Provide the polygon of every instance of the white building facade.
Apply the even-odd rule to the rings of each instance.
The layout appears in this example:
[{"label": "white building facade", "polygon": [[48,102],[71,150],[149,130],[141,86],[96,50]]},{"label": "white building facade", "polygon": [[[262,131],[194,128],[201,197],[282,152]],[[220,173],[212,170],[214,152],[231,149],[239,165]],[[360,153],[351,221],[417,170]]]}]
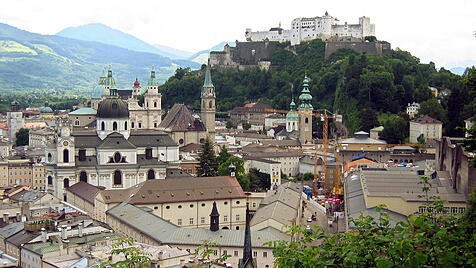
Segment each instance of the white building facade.
[{"label": "white building facade", "polygon": [[324,16],[320,17],[319,16],[310,18],[296,18],[291,23],[291,29],[287,30],[284,30],[280,27],[272,28],[268,31],[258,31],[254,32],[249,28],[246,29],[245,36],[248,41],[262,41],[266,39],[270,41],[276,41],[283,42],[290,41],[292,45],[296,45],[302,42],[317,39],[326,40],[333,37],[351,37],[364,39],[367,36],[375,36],[375,25],[370,23],[370,18],[364,16],[359,18],[359,24],[347,24],[347,21],[343,24],[338,24],[341,22],[336,18],[331,16],[326,12]]}]

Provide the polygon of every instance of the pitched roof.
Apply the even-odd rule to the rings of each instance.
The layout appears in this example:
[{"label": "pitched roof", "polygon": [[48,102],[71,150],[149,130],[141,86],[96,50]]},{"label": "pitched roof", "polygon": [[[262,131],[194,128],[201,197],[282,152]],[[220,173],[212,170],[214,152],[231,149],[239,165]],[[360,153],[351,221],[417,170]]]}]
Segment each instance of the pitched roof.
[{"label": "pitched roof", "polygon": [[431,117],[427,115],[424,115],[424,116],[417,118],[411,121],[414,122],[422,124],[442,124],[442,122],[438,120],[434,119]]},{"label": "pitched roof", "polygon": [[160,124],[159,127],[165,129],[172,131],[206,131],[206,129],[201,121],[193,117],[189,109],[183,104],[175,104]]},{"label": "pitched roof", "polygon": [[186,177],[162,180],[148,180],[128,189],[122,190],[112,190],[102,191],[106,203],[125,202],[131,204],[153,204],[168,203],[192,201],[207,200],[213,199],[217,200],[221,199],[242,198],[246,197],[236,178],[227,176],[220,176],[216,177]]},{"label": "pitched roof", "polygon": [[130,141],[126,140],[122,134],[115,132],[114,132],[110,134],[97,146],[97,148],[106,149],[136,149],[136,145],[135,147]]},{"label": "pitched roof", "polygon": [[97,111],[95,109],[87,107],[83,107],[69,113],[69,115],[96,115]]},{"label": "pitched roof", "polygon": [[104,188],[102,187],[97,187],[82,181],[80,181],[77,183],[65,189],[68,191],[78,196],[84,200],[89,203],[94,204],[94,200],[97,194],[100,190],[104,190]]}]

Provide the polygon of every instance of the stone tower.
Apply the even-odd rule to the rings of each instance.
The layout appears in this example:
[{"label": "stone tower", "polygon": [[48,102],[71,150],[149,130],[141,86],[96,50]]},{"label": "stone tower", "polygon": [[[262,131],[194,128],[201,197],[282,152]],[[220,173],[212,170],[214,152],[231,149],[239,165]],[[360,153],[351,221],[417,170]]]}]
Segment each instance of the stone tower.
[{"label": "stone tower", "polygon": [[23,114],[20,110],[20,108],[19,104],[15,101],[11,104],[11,111],[7,113],[7,124],[9,128],[8,130],[8,134],[9,142],[13,142],[12,143],[16,141],[16,133],[22,128],[23,128],[24,123]]},{"label": "stone tower", "polygon": [[206,128],[208,133],[215,133],[215,122],[216,104],[216,100],[215,89],[211,79],[211,75],[209,67],[210,64],[208,64],[206,70],[204,83],[202,88],[201,97],[201,118]]},{"label": "stone tower", "polygon": [[299,141],[303,144],[307,144],[312,143],[312,117],[313,107],[311,103],[312,101],[312,97],[309,90],[309,80],[306,75],[303,81],[303,88],[299,97],[300,104],[298,109],[299,113]]},{"label": "stone tower", "polygon": [[299,129],[298,124],[299,126],[299,116],[297,112],[296,111],[296,105],[293,98],[290,104],[290,110],[286,115],[286,130],[287,132],[298,131]]},{"label": "stone tower", "polygon": [[157,129],[161,121],[162,110],[161,109],[161,94],[159,91],[159,84],[156,78],[155,70],[151,70],[150,77],[147,84],[147,92],[144,98],[144,107],[147,111],[147,124],[146,128],[151,129]]}]

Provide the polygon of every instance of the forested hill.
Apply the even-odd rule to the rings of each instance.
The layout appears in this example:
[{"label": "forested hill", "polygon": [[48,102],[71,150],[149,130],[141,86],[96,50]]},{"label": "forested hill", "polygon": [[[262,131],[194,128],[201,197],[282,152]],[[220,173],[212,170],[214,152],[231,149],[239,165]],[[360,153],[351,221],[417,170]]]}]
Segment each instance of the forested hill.
[{"label": "forested hill", "polygon": [[[342,113],[346,124],[350,131],[363,130],[367,131],[374,126],[387,125],[389,130],[396,129],[401,132],[389,138],[391,142],[402,142],[407,134],[407,118],[405,112],[407,104],[415,101],[421,104],[421,112],[429,115],[444,122],[446,127],[445,132],[450,135],[462,135],[462,131],[454,127],[463,125],[463,120],[476,113],[476,88],[476,71],[470,71],[463,78],[444,69],[437,70],[433,63],[423,64],[408,52],[395,49],[390,56],[364,55],[348,50],[341,50],[333,54],[328,60],[324,59],[324,43],[318,39],[295,47],[295,53],[283,48],[276,51],[272,58],[273,71],[263,71],[256,68],[238,72],[230,70],[222,72],[212,72],[212,78],[217,94],[217,106],[220,111],[227,111],[250,100],[267,103],[278,109],[288,109],[292,94],[296,99],[301,89],[301,83],[305,73],[311,78],[310,88],[315,109],[324,108]],[[203,82],[203,71],[191,72],[180,68],[162,87],[164,105],[170,107],[174,102],[192,104],[193,108],[199,108],[200,89]],[[433,96],[429,87],[435,87],[442,93],[438,99]],[[444,92],[449,94],[444,96]]]}]

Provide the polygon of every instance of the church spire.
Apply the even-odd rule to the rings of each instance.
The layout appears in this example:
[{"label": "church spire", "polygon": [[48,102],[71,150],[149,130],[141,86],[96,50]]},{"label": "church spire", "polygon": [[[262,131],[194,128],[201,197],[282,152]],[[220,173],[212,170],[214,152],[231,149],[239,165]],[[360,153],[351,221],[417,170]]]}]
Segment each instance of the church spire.
[{"label": "church spire", "polygon": [[250,218],[249,207],[249,203],[247,203],[246,214],[246,220],[245,235],[244,240],[243,257],[239,262],[239,268],[256,268],[256,262],[253,258],[252,251],[251,239],[250,224],[251,216]]},{"label": "church spire", "polygon": [[211,211],[210,218],[210,230],[213,231],[218,231],[219,229],[219,215],[218,210],[216,204],[216,202],[213,202],[212,213]]},{"label": "church spire", "polygon": [[210,65],[210,61],[208,59],[208,63],[206,68],[204,84],[203,83],[203,88],[207,88],[214,87],[214,86],[211,79]]}]

